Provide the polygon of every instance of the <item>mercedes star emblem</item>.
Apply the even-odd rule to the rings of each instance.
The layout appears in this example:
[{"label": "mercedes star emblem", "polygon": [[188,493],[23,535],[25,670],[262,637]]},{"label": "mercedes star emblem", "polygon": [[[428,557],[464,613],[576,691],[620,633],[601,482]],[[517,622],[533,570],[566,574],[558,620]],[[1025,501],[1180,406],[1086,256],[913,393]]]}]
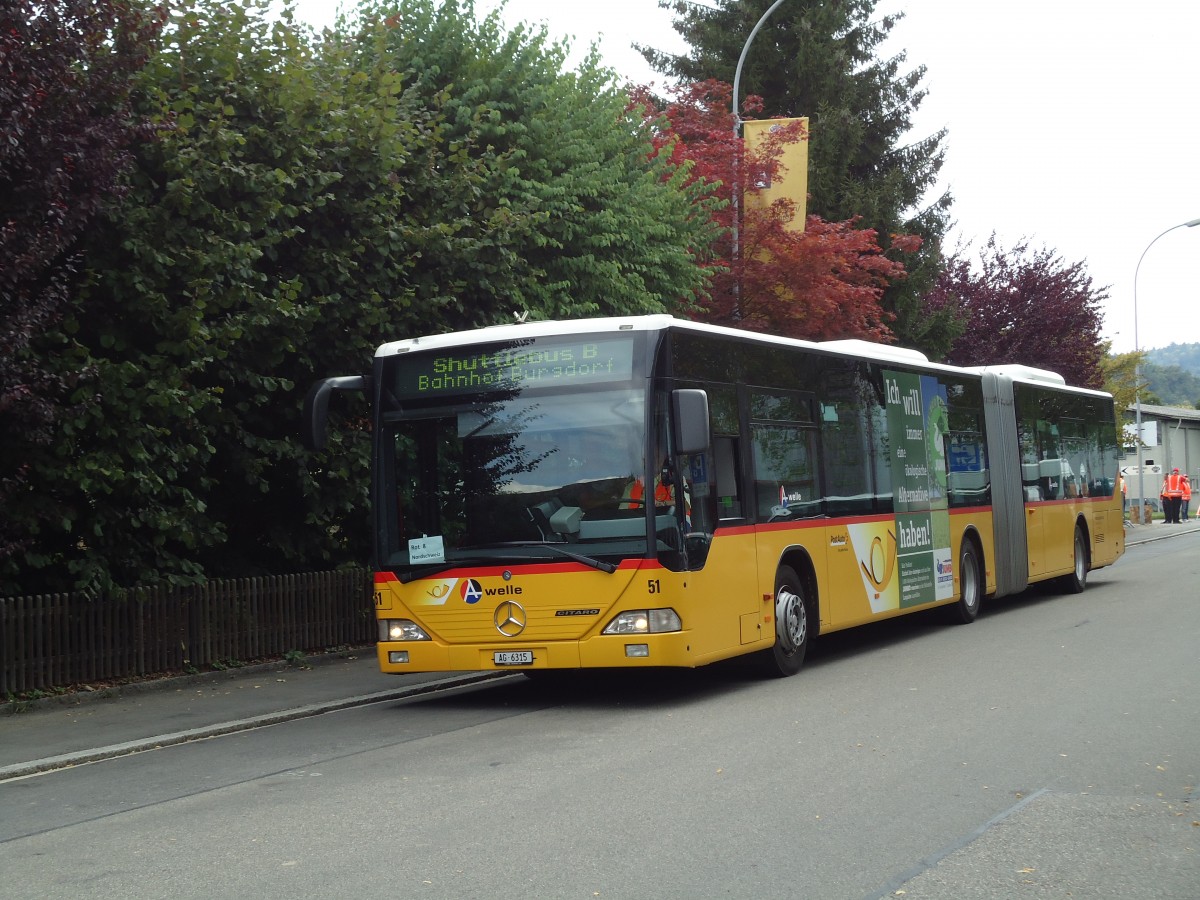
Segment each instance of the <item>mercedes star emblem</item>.
[{"label": "mercedes star emblem", "polygon": [[504,636],[513,637],[518,635],[525,629],[527,618],[526,612],[521,605],[513,601],[504,601],[496,609],[494,615],[494,622],[498,631]]}]

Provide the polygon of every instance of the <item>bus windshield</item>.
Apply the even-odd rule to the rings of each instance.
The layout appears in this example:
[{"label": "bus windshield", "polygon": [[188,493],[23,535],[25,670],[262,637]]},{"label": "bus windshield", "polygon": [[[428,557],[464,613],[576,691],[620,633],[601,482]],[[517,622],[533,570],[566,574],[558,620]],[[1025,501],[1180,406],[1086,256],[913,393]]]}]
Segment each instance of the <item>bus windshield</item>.
[{"label": "bus windshield", "polygon": [[587,557],[644,556],[647,550],[646,509],[632,487],[645,470],[645,392],[637,388],[527,395],[511,392],[477,397],[474,402],[429,407],[384,418],[381,496],[394,496],[394,514],[382,522],[383,561],[390,567],[435,565],[441,563],[560,559],[551,544]]}]

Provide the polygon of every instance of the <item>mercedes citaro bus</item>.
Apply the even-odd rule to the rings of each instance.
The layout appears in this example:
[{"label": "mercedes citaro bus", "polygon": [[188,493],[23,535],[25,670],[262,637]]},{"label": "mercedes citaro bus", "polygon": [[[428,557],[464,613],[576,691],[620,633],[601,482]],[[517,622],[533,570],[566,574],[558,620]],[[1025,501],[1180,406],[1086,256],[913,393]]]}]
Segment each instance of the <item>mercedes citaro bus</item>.
[{"label": "mercedes citaro bus", "polygon": [[310,446],[324,448],[330,395],[337,390],[365,390],[371,401],[373,553],[379,667],[388,673],[694,666],[748,654],[774,674],[793,675],[817,635],[937,606],[959,623],[974,621],[983,602],[1053,578],[1068,592],[1083,591],[1090,570],[1114,563],[1125,550],[1116,425],[1111,395],[1069,386],[1055,373],[1018,366],[955,367],[931,363],[921,353],[859,341],[804,342],[658,316],[518,324],[388,342],[376,349],[371,374],[323,379],[307,395],[305,432]]}]

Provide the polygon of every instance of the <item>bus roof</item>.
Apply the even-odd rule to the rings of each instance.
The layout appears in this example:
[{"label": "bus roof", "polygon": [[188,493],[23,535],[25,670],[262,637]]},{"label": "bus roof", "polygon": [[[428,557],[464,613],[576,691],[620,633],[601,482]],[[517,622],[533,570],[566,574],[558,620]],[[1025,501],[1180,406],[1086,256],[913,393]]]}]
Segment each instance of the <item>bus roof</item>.
[{"label": "bus roof", "polygon": [[1049,384],[1064,386],[1068,383],[1062,376],[1053,371],[1017,364],[1005,364],[1001,365],[994,365],[971,367],[967,370],[981,374],[986,372],[1006,376],[1016,381]]},{"label": "bus roof", "polygon": [[669,327],[808,349],[818,349],[840,354],[921,365],[935,365],[921,351],[855,339],[816,342],[748,331],[678,318],[668,314],[647,315],[566,320],[545,320],[501,325],[401,340],[385,343],[377,349],[376,356],[383,357],[411,351],[505,341],[560,334],[570,334],[662,330]]},{"label": "bus roof", "polygon": [[1092,396],[1100,398],[1109,398],[1113,395],[1105,391],[1072,385],[1068,383],[1064,377],[1053,371],[1016,364],[1003,364],[986,366],[968,367],[963,370],[979,374],[993,374],[1020,383],[1035,385],[1045,385],[1062,388],[1075,394]]},{"label": "bus roof", "polygon": [[841,354],[926,365],[932,364],[924,354],[915,350],[855,339],[818,342],[789,338],[681,319],[668,314],[565,320],[548,320],[509,324],[388,342],[378,348],[375,356],[387,356],[412,350],[495,342],[559,334],[660,330],[671,327],[811,349],[822,349]]},{"label": "bus roof", "polygon": [[545,320],[484,327],[471,330],[400,340],[383,344],[376,351],[376,357],[390,356],[414,350],[436,349],[446,347],[506,341],[553,335],[607,332],[660,330],[682,321],[668,314],[567,320]]}]

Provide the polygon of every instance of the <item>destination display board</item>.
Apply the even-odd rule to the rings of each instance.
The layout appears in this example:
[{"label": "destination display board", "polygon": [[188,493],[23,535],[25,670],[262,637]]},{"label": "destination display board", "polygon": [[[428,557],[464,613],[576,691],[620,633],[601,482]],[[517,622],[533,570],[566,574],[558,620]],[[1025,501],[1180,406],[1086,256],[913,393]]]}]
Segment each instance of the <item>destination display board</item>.
[{"label": "destination display board", "polygon": [[402,400],[421,399],[491,392],[519,391],[531,388],[577,387],[629,381],[633,377],[634,337],[630,335],[592,336],[558,336],[554,338],[440,350],[402,355],[389,362],[394,366],[393,386],[396,397]]}]

